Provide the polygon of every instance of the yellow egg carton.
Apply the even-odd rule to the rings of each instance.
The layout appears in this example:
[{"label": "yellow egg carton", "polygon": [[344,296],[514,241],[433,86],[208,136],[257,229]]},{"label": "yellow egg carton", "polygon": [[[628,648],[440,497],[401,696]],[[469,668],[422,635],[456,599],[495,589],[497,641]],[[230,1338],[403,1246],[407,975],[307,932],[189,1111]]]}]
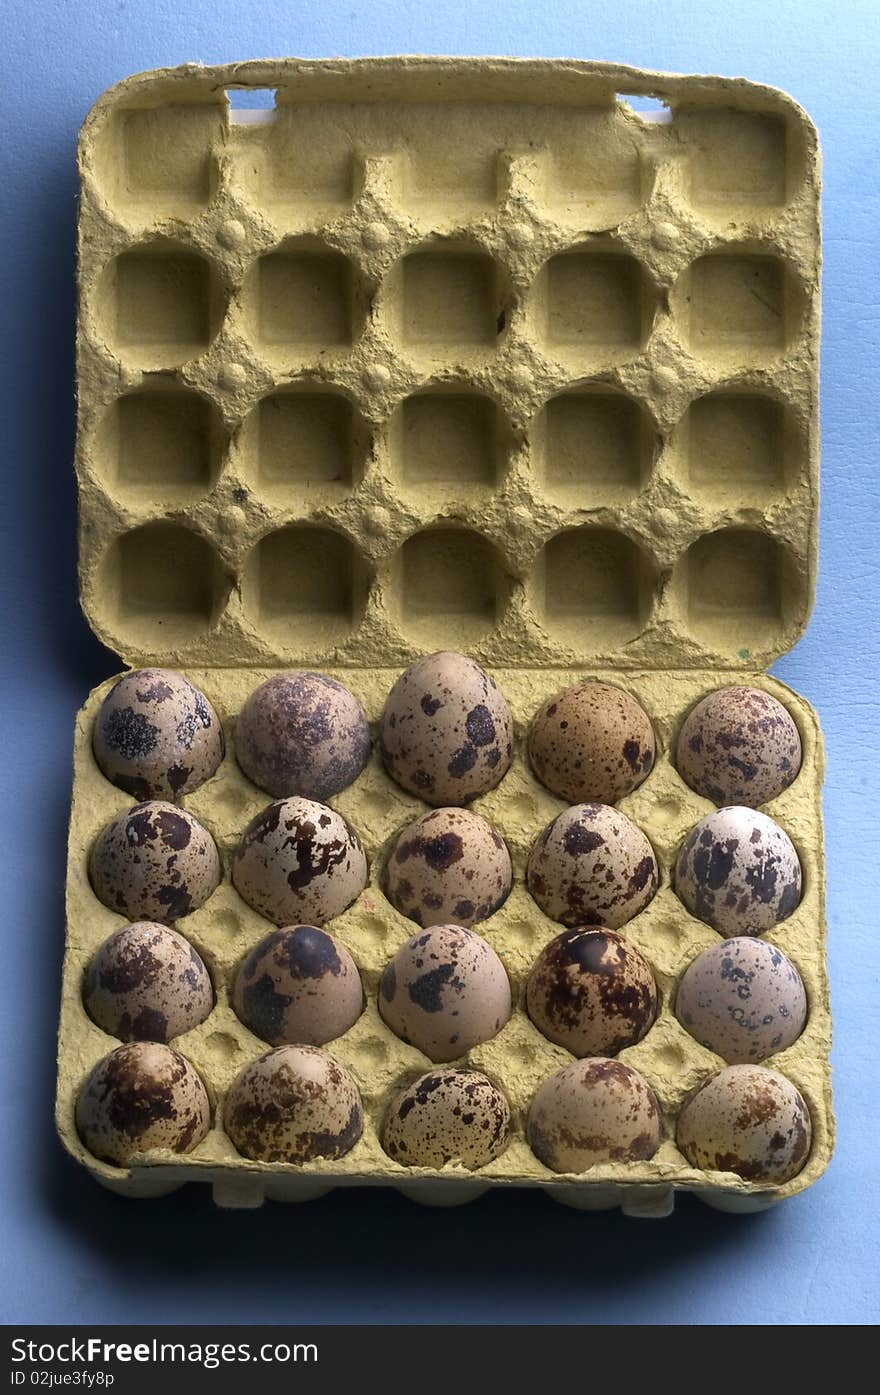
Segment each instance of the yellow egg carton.
[{"label": "yellow egg carton", "polygon": [[[429,1203],[463,1201],[492,1185],[533,1185],[574,1206],[666,1215],[679,1188],[729,1209],[759,1209],[805,1188],[825,1170],[832,1148],[821,806],[822,738],[811,706],[762,671],[802,633],[814,596],[818,489],[819,151],[812,123],[787,95],[740,79],[665,75],[593,62],[394,58],[180,67],[131,77],[101,96],[80,139],[78,374],[81,596],[93,630],[129,664],[178,667],[211,698],[226,727],[227,755],[217,774],[183,802],[218,840],[226,875],[206,905],[177,923],[211,968],[218,1003],[206,1022],[172,1043],[200,1070],[216,1108],[212,1132],[190,1155],[148,1152],[121,1170],[90,1157],[74,1130],[74,1099],[89,1069],[117,1043],[88,1020],[80,995],[86,962],[122,918],[99,903],[88,882],[87,853],[102,826],[133,801],[103,778],[91,753],[91,726],[109,683],[93,691],[77,722],[57,1115],[63,1142],[105,1185],[143,1197],[203,1179],[222,1206],[311,1197],[338,1185],[391,1185]],[[267,1048],[236,1019],[229,1002],[236,966],[271,926],[243,903],[229,881],[229,857],[249,819],[269,800],[235,765],[234,720],[249,693],[274,670],[306,665],[337,676],[362,702],[373,726],[401,668],[440,647],[463,650],[490,667],[517,721],[514,765],[499,787],[473,804],[510,843],[517,882],[506,905],[479,926],[510,974],[516,1007],[506,1028],[464,1058],[503,1087],[515,1116],[511,1147],[479,1172],[401,1168],[381,1150],[378,1131],[390,1096],[430,1064],[386,1029],[375,1006],[379,974],[413,929],[382,894],[383,863],[399,831],[426,807],[390,782],[376,753],[358,781],[331,801],[358,829],[371,863],[370,885],[331,927],[351,949],[368,990],[365,1015],[327,1049],[351,1070],[365,1100],[365,1135],[345,1159],[296,1167],[244,1160],[222,1130],[222,1097],[239,1069]],[[523,887],[529,845],[563,804],[535,781],[525,755],[525,731],[542,701],[586,676],[617,683],[646,707],[659,738],[655,771],[621,806],[653,842],[663,874],[660,892],[623,931],[653,964],[662,1002],[655,1026],[620,1058],[644,1073],[664,1109],[665,1140],[653,1160],[556,1176],[528,1150],[522,1120],[536,1086],[570,1056],[540,1036],[522,1006],[529,965],[556,932]],[[798,722],[804,765],[793,785],[765,808],[792,836],[804,866],[804,900],[767,938],[797,963],[811,1007],[801,1039],[768,1062],[797,1084],[813,1115],[813,1148],[803,1172],[780,1187],[693,1169],[674,1145],[675,1117],[686,1092],[723,1062],[691,1039],[673,1016],[675,985],[690,960],[718,936],[686,911],[669,884],[677,847],[711,805],[684,785],[669,756],[688,707],[716,687],[744,681],[776,694]],[[273,89],[271,109],[238,108],[238,90]],[[658,111],[634,110],[628,98],[656,98]]]}]

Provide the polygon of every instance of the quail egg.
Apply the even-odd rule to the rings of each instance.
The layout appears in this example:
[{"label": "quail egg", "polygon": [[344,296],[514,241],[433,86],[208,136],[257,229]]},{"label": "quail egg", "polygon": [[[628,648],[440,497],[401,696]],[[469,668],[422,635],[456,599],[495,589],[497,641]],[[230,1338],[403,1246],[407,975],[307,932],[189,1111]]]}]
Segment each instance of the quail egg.
[{"label": "quail egg", "polygon": [[324,804],[297,797],[271,803],[251,821],[233,857],[232,878],[235,887],[249,906],[277,925],[306,924],[322,925],[345,911],[361,893],[367,882],[367,860],[356,832],[341,815]]},{"label": "quail egg", "polygon": [[781,1074],[759,1065],[738,1064],[729,1066],[704,1081],[686,1099],[679,1115],[676,1138],[678,1147],[692,1165],[702,1169],[736,1173],[746,1181],[780,1184],[795,1176],[804,1166],[811,1144],[811,1122],[808,1108],[796,1087]]},{"label": "quail egg", "polygon": [[491,916],[503,904],[511,890],[513,876],[510,855],[505,841],[488,822],[472,811],[451,807],[429,811],[407,827],[399,838],[387,866],[385,890],[388,898],[398,911],[422,927],[449,923],[470,926]]},{"label": "quail egg", "polygon": [[184,937],[171,928],[152,922],[135,922],[114,932],[100,947],[88,966],[84,988],[84,1004],[91,1019],[106,1032],[124,1041],[141,1040],[164,1043],[205,1021],[213,1008],[214,996],[210,976],[200,956]]},{"label": "quail egg", "polygon": [[585,803],[568,808],[547,826],[532,848],[527,869],[527,887],[547,917],[572,927],[598,925],[617,930],[639,913],[653,898],[659,883],[659,869],[653,849],[644,834],[625,814],[605,804]]},{"label": "quail egg", "polygon": [[642,1039],[652,1024],[657,1010],[657,989],[651,968],[638,950],[616,931],[587,927],[566,930],[552,940],[539,954],[527,983],[526,1001],[529,1017],[547,1039],[571,1051],[576,1056],[611,1056]]},{"label": "quail egg", "polygon": [[532,722],[528,744],[529,758],[536,777],[552,792],[570,803],[595,802],[613,805],[637,788],[649,775],[655,758],[655,738],[650,720],[640,704],[622,689],[600,682],[583,682],[559,694],[543,705]]},{"label": "quail egg", "polygon": [[680,981],[675,1004],[676,1016],[693,1038],[731,1063],[756,1063],[792,1044],[802,1033],[807,1018],[807,999],[799,972],[782,951],[759,938],[729,938],[706,949],[691,963]]},{"label": "quail egg", "polygon": [[508,1145],[510,1133],[510,1108],[504,1095],[485,1075],[468,1069],[452,1068],[431,1071],[423,1075],[395,1097],[385,1117],[382,1136],[383,1148],[392,1159],[406,1166],[441,1168],[453,1160],[471,1170],[481,1168],[503,1153]]},{"label": "quail egg", "polygon": [[232,1006],[240,1019],[253,1033],[271,1044],[306,1044],[319,1046],[344,1034],[363,1011],[364,997],[360,976],[347,947],[325,930],[311,925],[295,925],[274,931],[262,940],[245,959],[236,977]]},{"label": "quail egg", "polygon": [[97,763],[107,779],[139,800],[162,799],[174,801],[198,788],[215,773],[224,756],[224,740],[219,718],[203,693],[177,672],[163,669],[145,669],[127,674],[114,685],[102,703],[93,731],[93,749]]},{"label": "quail egg", "polygon": [[510,765],[513,748],[513,720],[507,703],[492,678],[479,664],[457,652],[438,652],[420,660],[401,675],[390,692],[381,719],[380,750],[387,773],[399,786],[434,806],[463,805],[497,786]]},{"label": "quail egg", "polygon": [[675,872],[675,891],[692,914],[726,936],[756,935],[769,929],[792,914],[801,900],[802,874],[798,855],[787,833],[768,816],[745,806],[731,806],[711,813],[694,827],[679,852]]},{"label": "quail egg", "polygon": [[532,1101],[527,1118],[527,1141],[538,1159],[556,1173],[580,1173],[602,1162],[632,1162],[651,1159],[661,1142],[661,1116],[656,1097],[645,1079],[638,1072],[618,1061],[599,1056],[567,1063],[541,1084]]},{"label": "quail egg", "polygon": [[502,963],[488,943],[474,932],[455,925],[434,926],[410,938],[385,967],[379,986],[379,1010],[384,1021],[396,1035],[437,1062],[456,1059],[476,1045],[494,1037],[508,1021],[511,1009],[510,985]]},{"label": "quail egg", "polygon": [[695,791],[719,805],[759,806],[778,796],[793,782],[802,764],[802,745],[798,728],[786,708],[771,694],[749,686],[731,686],[714,691],[695,705],[685,719],[677,741],[675,764],[684,781]]},{"label": "quail egg", "polygon": [[249,695],[235,726],[235,752],[238,763],[251,781],[276,798],[297,795],[323,802],[352,783],[365,767],[370,755],[370,732],[362,706],[348,689],[331,677],[307,671],[292,671],[273,676],[261,684]]},{"label": "quail egg", "polygon": [[361,1137],[364,1124],[360,1097],[352,1077],[337,1061],[316,1047],[305,1045],[283,1045],[249,1063],[235,1080],[227,1096],[224,1111],[225,1129],[237,1150],[246,1157],[259,1161],[303,1164],[319,1159],[337,1160],[349,1152]]},{"label": "quail egg", "polygon": [[164,923],[177,920],[200,907],[217,888],[222,874],[219,853],[211,835],[191,814],[163,801],[147,801],[123,811],[106,826],[93,846],[89,866],[92,887],[103,904],[132,920],[149,920]]},{"label": "quail egg", "polygon": [[76,1126],[83,1143],[94,1156],[113,1165],[125,1166],[135,1154],[161,1148],[188,1154],[204,1139],[210,1127],[211,1113],[207,1093],[201,1079],[188,1060],[167,1045],[150,1042],[133,1042],[116,1048],[95,1066],[79,1093],[76,1108]]}]

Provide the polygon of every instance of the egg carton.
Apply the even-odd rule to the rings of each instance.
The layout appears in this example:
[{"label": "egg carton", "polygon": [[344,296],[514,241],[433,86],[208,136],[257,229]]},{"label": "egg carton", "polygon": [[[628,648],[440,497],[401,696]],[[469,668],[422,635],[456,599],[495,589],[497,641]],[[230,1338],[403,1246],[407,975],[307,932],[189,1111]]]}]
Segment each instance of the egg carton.
[{"label": "egg carton", "polygon": [[[329,1050],[351,1068],[365,1097],[365,1136],[345,1160],[291,1169],[238,1157],[219,1124],[192,1155],[149,1154],[122,1172],[87,1156],[73,1129],[73,1098],[88,1069],[114,1045],[85,1015],[79,990],[86,960],[120,919],[96,901],[85,868],[96,832],[129,801],[94,766],[90,726],[107,685],[93,692],[78,722],[68,884],[68,933],[59,1052],[58,1126],[67,1145],[104,1183],[145,1196],[200,1177],[230,1206],[314,1195],[336,1184],[391,1184],[429,1201],[463,1200],[491,1184],[532,1184],[574,1204],[661,1215],[680,1186],[735,1208],[762,1206],[800,1190],[822,1172],[832,1149],[820,798],[822,741],[810,706],[762,673],[803,632],[814,595],[818,490],[819,156],[814,127],[789,96],[739,79],[664,75],[592,62],[406,58],[196,65],[133,76],[102,95],[85,122],[80,142],[78,374],[81,602],[95,633],[127,663],[175,666],[206,692],[229,727],[229,752],[217,776],[182,802],[214,832],[225,859],[264,797],[234,764],[234,718],[248,693],[273,670],[306,664],[341,678],[375,720],[399,669],[430,650],[459,648],[491,667],[517,718],[515,764],[498,789],[474,804],[511,843],[518,879],[507,905],[480,927],[510,972],[517,1005],[503,1033],[466,1058],[504,1086],[517,1122],[511,1149],[478,1174],[399,1168],[379,1148],[377,1129],[389,1094],[428,1065],[384,1028],[374,1002],[380,968],[414,929],[383,898],[380,865],[396,832],[425,808],[389,782],[377,760],[333,803],[353,821],[371,858],[371,886],[331,928],[349,945],[368,986],[365,1016]],[[667,1137],[651,1163],[593,1168],[586,1177],[554,1177],[527,1150],[521,1115],[538,1083],[569,1055],[539,1036],[520,1004],[527,968],[554,931],[521,884],[528,843],[561,806],[529,773],[522,734],[542,700],[586,674],[631,690],[656,722],[662,753],[647,783],[621,804],[652,839],[664,870],[662,891],[625,930],[656,969],[663,1008],[645,1041],[621,1055],[646,1074],[663,1105]],[[675,1111],[688,1088],[720,1062],[686,1036],[670,1011],[676,976],[716,935],[689,916],[668,885],[674,848],[708,807],[668,764],[669,739],[691,702],[727,681],[746,681],[781,694],[805,740],[804,770],[769,810],[794,838],[805,867],[805,895],[799,911],[769,936],[798,963],[811,1001],[807,1032],[775,1064],[800,1087],[813,1113],[814,1147],[803,1173],[772,1189],[689,1168],[673,1144]],[[228,992],[236,964],[270,927],[240,901],[227,877],[205,907],[178,923],[212,968],[219,1003],[205,1024],[175,1042],[201,1071],[216,1104],[241,1065],[265,1048],[233,1017]],[[271,110],[237,109],[237,91],[272,89]],[[665,103],[660,113],[634,111],[623,94]]]}]

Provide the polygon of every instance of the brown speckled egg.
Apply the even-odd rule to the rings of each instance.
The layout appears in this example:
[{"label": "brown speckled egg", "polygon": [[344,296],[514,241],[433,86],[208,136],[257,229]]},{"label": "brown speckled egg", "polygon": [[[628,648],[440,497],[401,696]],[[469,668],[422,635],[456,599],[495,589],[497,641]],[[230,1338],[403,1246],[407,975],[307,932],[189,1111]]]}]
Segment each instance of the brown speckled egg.
[{"label": "brown speckled egg", "polygon": [[624,813],[604,804],[588,803],[571,806],[548,825],[532,847],[527,869],[527,884],[532,896],[548,917],[571,927],[597,925],[617,930],[636,915],[652,900],[659,882],[659,869],[652,847],[643,833]]},{"label": "brown speckled egg", "polygon": [[190,814],[164,801],[147,801],[123,811],[106,826],[93,846],[89,867],[94,892],[105,905],[132,920],[149,920],[163,923],[175,921],[200,907],[216,889],[222,876],[219,854],[211,834]]},{"label": "brown speckled egg", "polygon": [[423,658],[403,673],[391,690],[381,719],[380,746],[383,762],[391,778],[404,789],[435,806],[463,805],[494,788],[509,768],[513,747],[513,723],[508,704],[489,674],[476,662],[456,652],[439,652]]},{"label": "brown speckled egg", "polygon": [[510,985],[504,967],[494,950],[478,934],[456,925],[435,926],[417,934],[401,947],[385,969],[380,982],[378,1005],[383,1019],[396,1036],[420,1050],[434,1062],[456,1059],[478,1044],[494,1037],[508,1021],[511,1009]]},{"label": "brown speckled egg", "polygon": [[652,1025],[657,1009],[657,989],[651,968],[638,950],[616,931],[590,927],[568,929],[553,939],[539,954],[528,980],[526,998],[528,1015],[544,1036],[578,1056],[612,1056],[642,1039]]},{"label": "brown speckled egg", "polygon": [[116,931],[102,944],[89,964],[84,983],[84,1004],[91,1019],[109,1034],[126,1041],[139,1040],[166,1042],[204,1021],[213,1009],[214,997],[210,976],[200,956],[184,937],[171,928],[152,922],[135,922]]},{"label": "brown speckled egg", "polygon": [[496,912],[510,893],[513,875],[509,851],[502,837],[483,818],[471,811],[453,807],[433,810],[417,819],[402,833],[389,860],[386,872],[386,895],[398,911],[423,927],[441,924],[473,925]]},{"label": "brown speckled egg", "polygon": [[787,833],[767,815],[743,806],[730,806],[706,816],[694,827],[680,850],[675,869],[675,891],[691,913],[726,936],[755,935],[769,929],[792,914],[801,900],[802,874],[798,855]]},{"label": "brown speckled egg", "polygon": [[734,1064],[709,1077],[686,1098],[678,1117],[676,1143],[691,1165],[702,1169],[735,1173],[747,1181],[780,1184],[795,1176],[804,1166],[811,1144],[811,1121],[807,1107],[797,1088],[781,1074],[758,1065]]},{"label": "brown speckled egg", "polygon": [[807,999],[799,972],[781,950],[758,938],[730,938],[703,951],[690,965],[681,979],[675,1001],[675,1015],[692,1037],[730,1063],[756,1063],[792,1044],[802,1033],[807,1018]]},{"label": "brown speckled egg", "polygon": [[322,925],[345,911],[361,893],[367,882],[367,862],[359,838],[343,816],[323,804],[297,797],[271,803],[250,822],[233,857],[232,881],[241,896],[254,909],[279,926],[306,924]]},{"label": "brown speckled egg", "polygon": [[527,1118],[527,1136],[530,1147],[540,1161],[557,1173],[580,1173],[600,1162],[638,1162],[653,1157],[661,1141],[661,1116],[656,1097],[643,1076],[619,1061],[597,1056],[566,1064],[543,1082],[533,1098]]},{"label": "brown speckled egg", "polygon": [[506,1150],[510,1133],[510,1108],[503,1093],[483,1074],[462,1068],[429,1071],[394,1098],[385,1118],[382,1136],[383,1147],[391,1158],[405,1166],[441,1168],[448,1162],[456,1162],[471,1170],[483,1167]]},{"label": "brown speckled egg", "polygon": [[256,1035],[273,1045],[300,1043],[319,1046],[340,1036],[350,1028],[363,1011],[364,997],[359,972],[347,948],[327,931],[314,926],[298,925],[280,929],[265,937],[245,959],[236,977],[233,998],[234,1010],[242,1022]]},{"label": "brown speckled egg", "polygon": [[362,1135],[363,1119],[360,1096],[352,1077],[337,1061],[314,1046],[284,1044],[247,1065],[234,1082],[226,1098],[224,1117],[225,1128],[236,1149],[246,1157],[260,1161],[302,1164],[318,1159],[340,1159],[352,1149]]},{"label": "brown speckled egg", "polygon": [[791,715],[775,697],[759,689],[743,686],[731,686],[715,691],[696,704],[685,719],[677,741],[675,764],[684,781],[695,791],[719,805],[737,805],[756,807],[776,797],[792,783],[801,768],[802,746],[799,731]]},{"label": "brown speckled egg", "polygon": [[614,804],[637,788],[646,779],[652,768],[655,754],[655,739],[650,719],[636,700],[618,687],[598,682],[583,682],[561,693],[542,706],[532,722],[528,743],[529,759],[536,776],[550,791],[571,803],[592,802]]},{"label": "brown speckled egg", "polygon": [[370,757],[370,733],[364,710],[350,691],[329,676],[307,671],[292,671],[273,676],[260,685],[248,698],[236,722],[234,739],[236,759],[249,779],[274,797],[297,795],[323,802],[352,783],[362,771]]},{"label": "brown speckled egg", "polygon": [[224,739],[219,719],[204,694],[177,672],[161,669],[145,669],[128,674],[116,683],[104,700],[93,727],[93,747],[96,760],[107,779],[139,800],[164,799],[173,801],[199,787],[215,773],[224,756]]},{"label": "brown speckled egg", "polygon": [[98,1159],[124,1167],[135,1154],[161,1148],[185,1154],[197,1147],[210,1129],[211,1113],[205,1085],[191,1064],[176,1051],[161,1043],[133,1042],[116,1048],[95,1066],[79,1093],[76,1108],[76,1127],[85,1146]]}]

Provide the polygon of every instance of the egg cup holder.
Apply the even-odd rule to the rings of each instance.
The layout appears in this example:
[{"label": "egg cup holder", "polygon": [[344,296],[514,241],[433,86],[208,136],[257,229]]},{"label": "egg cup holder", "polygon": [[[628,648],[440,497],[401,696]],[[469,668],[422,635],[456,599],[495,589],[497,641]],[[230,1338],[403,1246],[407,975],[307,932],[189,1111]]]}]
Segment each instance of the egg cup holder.
[{"label": "egg cup holder", "polygon": [[[181,801],[216,837],[225,878],[205,905],[176,924],[209,965],[218,1001],[207,1021],[173,1042],[203,1076],[214,1106],[213,1130],[190,1155],[151,1151],[121,1170],[89,1156],[74,1129],[75,1096],[87,1073],[116,1043],[86,1017],[80,989],[87,960],[122,918],[99,903],[88,882],[87,855],[101,827],[134,800],[105,781],[92,756],[91,727],[109,682],[94,691],[77,719],[57,1105],[65,1146],[106,1186],[137,1196],[161,1195],[191,1180],[209,1181],[221,1206],[310,1198],[340,1185],[388,1185],[429,1204],[464,1202],[492,1185],[534,1185],[573,1207],[665,1216],[682,1188],[725,1210],[759,1210],[806,1188],[825,1170],[832,1147],[821,808],[822,737],[811,706],[763,671],[803,633],[814,593],[818,486],[819,156],[814,127],[787,95],[737,79],[671,76],[594,63],[410,58],[192,66],[133,76],[103,95],[87,118],[80,141],[78,376],[81,598],[94,632],[129,664],[177,667],[209,696],[225,726],[228,753],[213,779]],[[234,721],[248,694],[274,670],[307,665],[336,676],[360,699],[373,726],[401,668],[437,648],[462,649],[490,668],[515,715],[515,761],[500,786],[473,804],[509,841],[516,878],[509,901],[478,928],[510,974],[515,1011],[502,1033],[463,1058],[505,1090],[515,1120],[509,1149],[481,1170],[402,1168],[381,1150],[378,1131],[390,1096],[430,1064],[386,1029],[375,1006],[380,971],[414,929],[384,898],[381,871],[396,834],[427,807],[388,780],[377,753],[355,783],[329,802],[354,824],[370,857],[370,885],[330,928],[350,947],[368,992],[364,1016],[327,1049],[350,1069],[364,1097],[365,1134],[346,1158],[297,1166],[255,1163],[238,1155],[222,1128],[220,1103],[236,1073],[267,1048],[236,1019],[229,1001],[236,966],[270,927],[232,889],[229,857],[249,819],[268,801],[234,762]],[[659,743],[655,771],[621,806],[649,836],[662,870],[661,891],[623,931],[653,965],[662,1003],[654,1027],[620,1058],[646,1075],[664,1111],[664,1140],[653,1160],[556,1176],[526,1144],[522,1118],[540,1081],[571,1057],[538,1033],[523,1008],[526,973],[557,930],[524,889],[525,860],[534,837],[565,806],[535,781],[525,755],[525,731],[542,701],[586,676],[630,691],[652,718]],[[810,1003],[804,1035],[768,1063],[795,1082],[812,1112],[813,1148],[803,1171],[780,1187],[693,1169],[674,1145],[675,1118],[685,1094],[720,1062],[688,1036],[672,1012],[676,982],[694,955],[719,937],[687,912],[669,885],[676,848],[711,805],[686,787],[669,759],[679,724],[697,699],[728,682],[746,682],[779,696],[799,726],[805,755],[798,779],[765,809],[792,836],[804,868],[804,898],[793,915],[767,934],[800,968]],[[255,88],[275,92],[270,110],[236,105]],[[625,97],[656,99],[658,112],[633,110]]]}]

